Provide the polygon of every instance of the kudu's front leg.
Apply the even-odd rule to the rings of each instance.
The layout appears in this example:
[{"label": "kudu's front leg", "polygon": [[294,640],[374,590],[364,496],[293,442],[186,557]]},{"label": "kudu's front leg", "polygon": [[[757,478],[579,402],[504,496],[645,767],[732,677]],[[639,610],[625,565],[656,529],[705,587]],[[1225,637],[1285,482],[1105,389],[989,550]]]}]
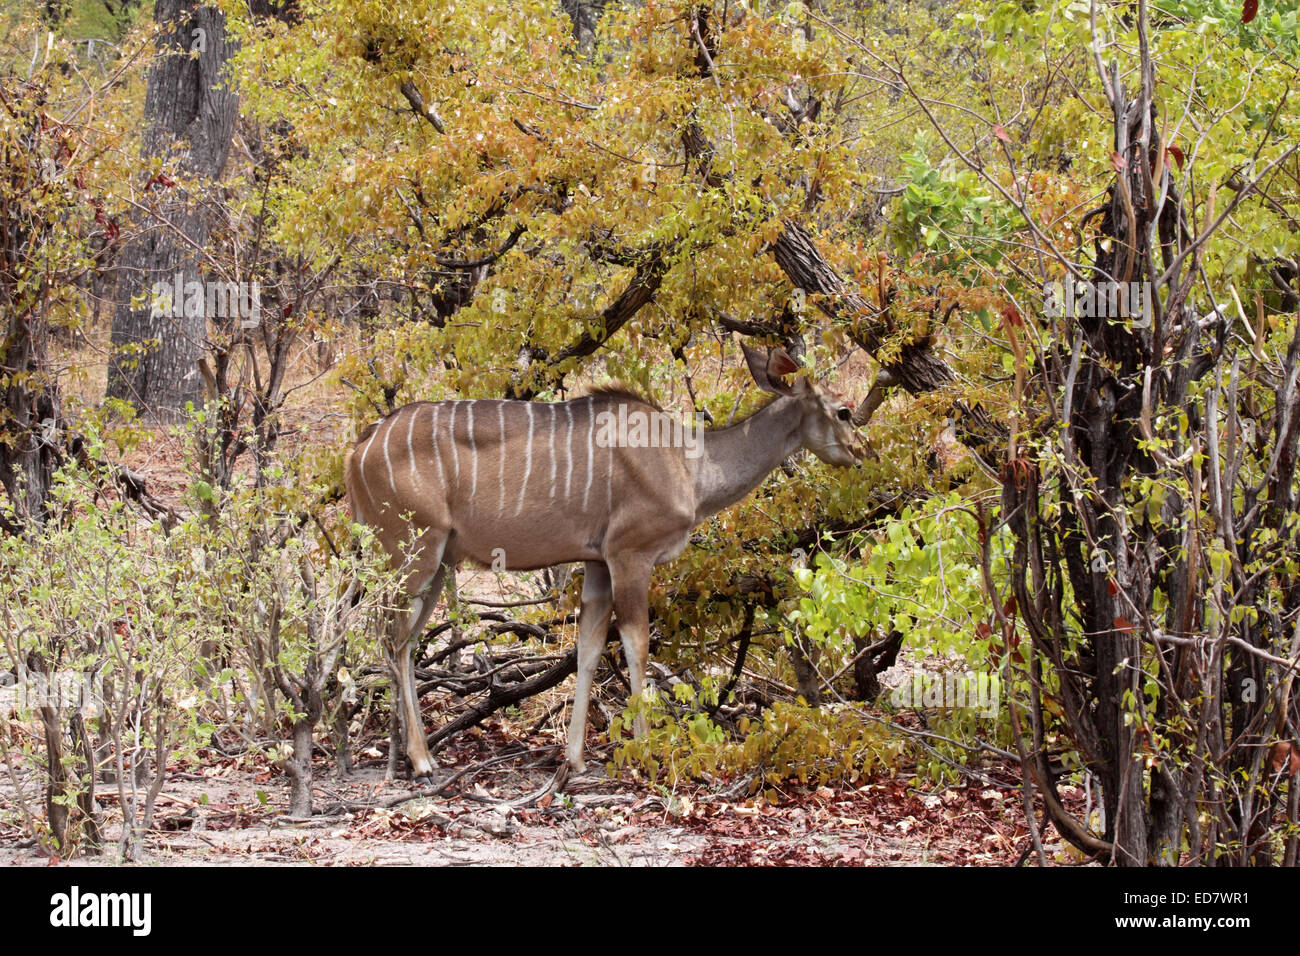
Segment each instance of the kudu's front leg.
[{"label": "kudu's front leg", "polygon": [[602,562],[587,562],[585,566],[577,647],[577,681],[566,751],[567,762],[573,771],[580,773],[585,770],[584,754],[585,730],[592,682],[605,642],[613,601],[609,571]]},{"label": "kudu's front leg", "polygon": [[[643,695],[649,643],[648,591],[653,564],[637,563],[613,569],[615,614],[627,664],[632,698],[639,698]],[[639,740],[647,735],[646,717],[641,713],[634,720],[634,734]]]}]

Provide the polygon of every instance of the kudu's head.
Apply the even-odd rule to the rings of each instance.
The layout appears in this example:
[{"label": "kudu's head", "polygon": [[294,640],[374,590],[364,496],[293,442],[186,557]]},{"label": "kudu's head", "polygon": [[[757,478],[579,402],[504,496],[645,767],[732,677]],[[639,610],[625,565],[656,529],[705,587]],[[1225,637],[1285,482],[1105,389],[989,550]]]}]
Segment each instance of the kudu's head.
[{"label": "kudu's head", "polygon": [[855,465],[866,456],[866,445],[858,431],[855,411],[846,398],[823,383],[813,382],[804,374],[799,374],[790,385],[783,382],[783,376],[801,372],[800,368],[783,349],[776,348],[767,354],[742,346],[752,377],[761,389],[796,401],[801,412],[800,432],[802,445],[828,464],[847,467]]}]

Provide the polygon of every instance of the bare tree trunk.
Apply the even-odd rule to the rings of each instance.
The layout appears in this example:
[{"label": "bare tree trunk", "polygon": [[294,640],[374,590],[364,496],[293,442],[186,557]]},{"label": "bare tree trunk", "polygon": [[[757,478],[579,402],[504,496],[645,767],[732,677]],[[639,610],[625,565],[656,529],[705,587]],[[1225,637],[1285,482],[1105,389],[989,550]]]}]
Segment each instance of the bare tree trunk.
[{"label": "bare tree trunk", "polygon": [[82,716],[74,712],[70,722],[73,751],[77,758],[80,772],[84,774],[84,784],[77,794],[78,803],[85,821],[84,848],[91,853],[99,853],[103,840],[100,815],[96,803],[96,785],[97,767],[96,752]]},{"label": "bare tree trunk", "polygon": [[[207,333],[205,308],[193,300],[155,302],[152,293],[156,282],[170,288],[199,280],[199,260],[208,238],[209,220],[201,196],[155,175],[146,187],[147,197],[160,196],[157,206],[121,252],[107,394],[167,420],[179,417],[188,402],[201,403],[204,386],[198,367]],[[161,29],[158,58],[149,71],[144,117],[143,158],[169,160],[179,155],[178,173],[199,188],[220,178],[227,162],[237,111],[237,97],[223,74],[234,45],[226,34],[224,15],[214,7],[201,5],[195,0],[157,0],[154,16]]]},{"label": "bare tree trunk", "polygon": [[0,312],[0,458],[0,480],[14,513],[12,520],[0,512],[0,531],[16,532],[19,525],[43,523],[47,513],[46,502],[54,471],[60,462],[61,430],[60,393],[48,359],[50,329],[47,314],[50,289],[58,279],[55,275],[34,285],[31,277],[48,273],[44,264],[47,244],[59,229],[39,197],[51,187],[42,177],[47,121],[37,100],[10,115],[20,125],[14,140],[24,148],[8,150],[0,174]]},{"label": "bare tree trunk", "polygon": [[[42,316],[30,312],[25,314],[11,313],[2,361],[4,368],[14,373],[3,390],[4,424],[0,432],[0,480],[20,522],[43,523],[47,513],[47,499],[54,472],[59,463],[60,400],[57,382],[44,374],[48,367],[45,353],[49,327]],[[7,523],[0,514],[0,526]]]},{"label": "bare tree trunk", "polygon": [[320,714],[309,714],[293,722],[293,754],[284,764],[291,781],[289,816],[297,818],[309,818],[312,814],[312,768],[313,728]]},{"label": "bare tree trunk", "polygon": [[855,636],[854,643],[858,656],[853,669],[855,684],[856,700],[869,703],[879,697],[882,689],[878,675],[895,664],[905,636],[899,631],[892,631],[882,645],[870,651],[874,644],[869,638],[862,636]]},{"label": "bare tree trunk", "polygon": [[340,779],[345,779],[349,777],[353,768],[353,762],[350,738],[349,722],[353,709],[343,705],[335,716],[333,730],[337,774]]},{"label": "bare tree trunk", "polygon": [[820,680],[816,665],[821,652],[800,633],[796,633],[789,649],[799,693],[810,707],[819,707],[821,703]]},{"label": "bare tree trunk", "polygon": [[573,34],[583,52],[589,51],[594,43],[596,25],[605,8],[607,0],[561,0],[561,5],[571,20]]}]

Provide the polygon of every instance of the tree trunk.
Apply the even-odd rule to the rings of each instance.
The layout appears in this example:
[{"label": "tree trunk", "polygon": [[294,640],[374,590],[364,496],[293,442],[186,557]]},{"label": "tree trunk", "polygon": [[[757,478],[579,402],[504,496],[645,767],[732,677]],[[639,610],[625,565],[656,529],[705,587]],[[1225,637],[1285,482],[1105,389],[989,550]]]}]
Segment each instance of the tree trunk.
[{"label": "tree trunk", "polygon": [[344,780],[350,776],[353,768],[353,761],[350,740],[349,724],[351,715],[354,711],[346,706],[340,708],[334,719],[333,726],[336,768],[339,779]]},{"label": "tree trunk", "polygon": [[905,637],[901,631],[891,631],[881,646],[870,652],[866,650],[875,643],[865,636],[855,636],[854,643],[858,656],[853,668],[855,684],[856,700],[868,704],[878,698],[882,690],[879,674],[895,665]]},{"label": "tree trunk", "polygon": [[[52,377],[45,377],[48,366],[45,354],[49,327],[43,318],[31,312],[24,314],[12,312],[2,362],[7,375],[3,390],[4,424],[0,431],[0,479],[19,524],[42,524],[47,514],[47,499],[54,472],[59,463],[60,400],[58,387]],[[0,527],[15,530],[0,513]]]},{"label": "tree trunk", "polygon": [[237,98],[223,73],[234,44],[226,35],[224,14],[195,0],[156,0],[155,18],[160,27],[159,56],[149,71],[145,105],[142,166],[159,159],[165,163],[179,157],[177,172],[188,182],[169,187],[170,180],[150,177],[145,200],[161,197],[121,252],[107,394],[167,421],[180,417],[188,402],[201,403],[204,385],[198,367],[207,333],[205,309],[183,299],[173,311],[167,298],[155,303],[155,282],[173,290],[177,275],[181,284],[199,281],[199,256],[208,239],[209,223],[201,195],[191,192],[219,179],[225,167],[237,112]]},{"label": "tree trunk", "polygon": [[583,52],[589,52],[594,44],[596,25],[602,14],[607,0],[561,0],[561,5],[571,21],[573,34]]},{"label": "tree trunk", "polygon": [[[61,460],[62,436],[59,389],[48,359],[50,332],[48,312],[52,289],[61,279],[50,267],[49,241],[69,224],[59,222],[58,204],[41,200],[53,185],[45,179],[47,117],[42,113],[43,93],[33,101],[15,104],[10,116],[15,125],[14,148],[7,148],[0,174],[0,332],[0,470],[0,480],[12,511],[12,518],[0,509],[0,531],[17,532],[23,525],[43,523],[47,513],[46,501],[54,472]],[[68,190],[67,180],[54,182]]]},{"label": "tree trunk", "polygon": [[291,782],[291,795],[288,815],[293,818],[310,818],[312,814],[312,768],[313,728],[318,716],[308,715],[295,721],[293,725],[293,755],[284,763]]},{"label": "tree trunk", "polygon": [[796,633],[789,647],[790,654],[799,693],[810,707],[817,708],[821,703],[820,678],[815,665],[820,656],[819,650],[800,633]]}]

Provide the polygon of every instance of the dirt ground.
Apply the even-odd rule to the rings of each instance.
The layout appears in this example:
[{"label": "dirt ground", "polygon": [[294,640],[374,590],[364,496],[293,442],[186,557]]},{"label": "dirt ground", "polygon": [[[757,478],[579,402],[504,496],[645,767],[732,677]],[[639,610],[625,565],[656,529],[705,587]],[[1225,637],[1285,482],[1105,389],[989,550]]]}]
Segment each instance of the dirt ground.
[{"label": "dirt ground", "polygon": [[[537,866],[862,865],[1013,865],[1030,847],[1011,768],[990,772],[985,781],[933,792],[917,787],[907,773],[884,774],[851,787],[778,787],[776,804],[750,797],[744,783],[664,789],[630,778],[610,779],[601,766],[569,781],[564,791],[537,798],[551,780],[559,754],[551,740],[513,738],[498,720],[462,735],[440,755],[442,781],[455,777],[445,794],[432,794],[438,787],[384,781],[384,758],[375,740],[360,754],[358,767],[344,780],[335,775],[331,760],[319,758],[312,820],[287,818],[288,781],[266,758],[207,756],[199,767],[174,768],[162,793],[144,865],[533,865]],[[0,865],[48,866],[53,861],[23,836],[11,814],[0,825]],[[108,823],[107,838],[114,840],[117,794],[101,787],[98,795]],[[100,865],[120,862],[114,845],[102,854],[57,861],[61,865]],[[1050,833],[1045,843],[1049,863],[1074,862]],[[6,775],[0,776],[0,806],[12,807],[13,791]]]}]

